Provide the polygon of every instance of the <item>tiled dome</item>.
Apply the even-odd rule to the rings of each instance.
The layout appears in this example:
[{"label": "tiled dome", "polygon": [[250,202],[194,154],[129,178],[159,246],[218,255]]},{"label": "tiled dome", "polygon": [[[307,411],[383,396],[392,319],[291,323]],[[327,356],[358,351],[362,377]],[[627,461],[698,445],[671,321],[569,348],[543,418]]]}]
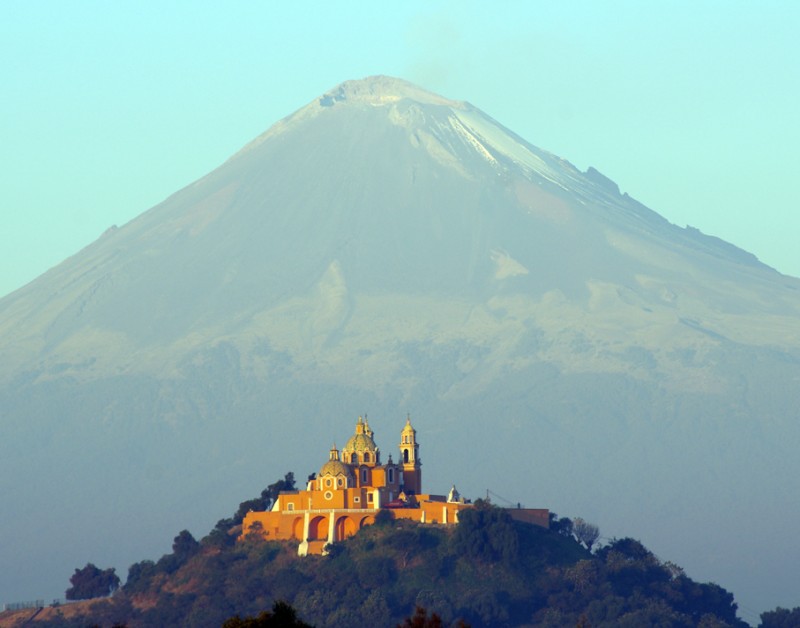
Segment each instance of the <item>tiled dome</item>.
[{"label": "tiled dome", "polygon": [[319,474],[320,477],[327,476],[333,476],[342,475],[348,478],[352,478],[352,473],[349,467],[339,460],[328,460],[321,468]]},{"label": "tiled dome", "polygon": [[344,451],[361,453],[365,451],[370,452],[376,452],[377,447],[372,437],[365,434],[354,434],[347,442],[343,450]]},{"label": "tiled dome", "polygon": [[354,453],[359,455],[359,458],[363,458],[364,453],[369,452],[373,461],[377,461],[377,458],[379,450],[373,438],[373,433],[369,426],[368,422],[365,422],[362,417],[359,417],[356,426],[355,434],[348,440],[342,451],[345,455],[345,460],[349,460],[349,456]]}]

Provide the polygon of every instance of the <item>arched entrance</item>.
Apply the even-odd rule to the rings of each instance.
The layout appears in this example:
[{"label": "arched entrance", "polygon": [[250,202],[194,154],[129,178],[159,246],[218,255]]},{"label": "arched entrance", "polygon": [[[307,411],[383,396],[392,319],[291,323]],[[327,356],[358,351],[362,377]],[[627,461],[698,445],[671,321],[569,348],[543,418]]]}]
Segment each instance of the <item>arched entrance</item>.
[{"label": "arched entrance", "polygon": [[336,540],[342,540],[351,537],[356,533],[357,529],[356,522],[348,516],[341,516],[336,522]]},{"label": "arched entrance", "polygon": [[324,540],[328,538],[328,521],[326,516],[318,516],[311,519],[309,525],[308,540]]},{"label": "arched entrance", "polygon": [[372,525],[375,521],[374,516],[370,515],[366,515],[368,516],[363,517],[360,522],[359,525],[359,529],[360,529],[368,525]]},{"label": "arched entrance", "polygon": [[303,517],[296,517],[292,524],[292,537],[297,540],[302,540],[303,530],[304,524]]}]

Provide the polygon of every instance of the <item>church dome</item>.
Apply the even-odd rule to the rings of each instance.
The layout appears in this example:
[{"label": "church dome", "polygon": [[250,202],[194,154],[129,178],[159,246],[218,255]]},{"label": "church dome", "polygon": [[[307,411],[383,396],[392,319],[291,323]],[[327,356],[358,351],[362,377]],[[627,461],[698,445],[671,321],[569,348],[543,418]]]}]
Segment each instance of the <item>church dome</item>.
[{"label": "church dome", "polygon": [[354,434],[347,442],[343,450],[344,451],[361,453],[366,451],[369,452],[376,452],[377,448],[376,444],[372,438],[366,434]]},{"label": "church dome", "polygon": [[339,456],[339,452],[335,444],[330,448],[329,460],[322,466],[318,475],[319,477],[328,476],[335,476],[342,475],[351,480],[353,477],[350,468],[341,461]]},{"label": "church dome", "polygon": [[352,478],[352,474],[349,467],[339,460],[329,460],[320,468],[319,477],[328,476],[333,476],[342,475],[349,478]]},{"label": "church dome", "polygon": [[361,454],[368,452],[375,455],[373,461],[379,450],[373,438],[373,433],[369,426],[369,424],[359,417],[354,435],[350,437],[342,451],[348,454],[356,453]]}]

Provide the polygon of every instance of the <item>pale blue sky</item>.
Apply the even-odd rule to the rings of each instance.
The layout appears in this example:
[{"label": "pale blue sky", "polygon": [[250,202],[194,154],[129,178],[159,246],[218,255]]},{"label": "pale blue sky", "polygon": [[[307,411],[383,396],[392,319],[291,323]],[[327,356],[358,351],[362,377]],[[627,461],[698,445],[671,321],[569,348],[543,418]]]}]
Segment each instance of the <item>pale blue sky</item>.
[{"label": "pale blue sky", "polygon": [[800,3],[792,1],[576,2],[270,2],[2,0],[0,7],[0,219],[0,296],[16,289],[94,240],[111,224],[123,224],[213,168],[270,125],[343,80],[381,73],[400,76],[449,97],[468,100],[532,143],[561,156],[583,169],[592,165],[617,182],[622,189],[678,225],[689,224],[738,245],[784,273],[800,276],[800,194],[797,183],[800,79]]}]

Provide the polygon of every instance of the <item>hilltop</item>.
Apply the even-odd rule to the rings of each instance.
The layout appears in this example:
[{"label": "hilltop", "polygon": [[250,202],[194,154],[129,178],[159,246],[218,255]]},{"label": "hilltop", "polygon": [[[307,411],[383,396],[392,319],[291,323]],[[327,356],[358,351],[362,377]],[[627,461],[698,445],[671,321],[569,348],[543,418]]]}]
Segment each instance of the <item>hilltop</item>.
[{"label": "hilltop", "polygon": [[256,535],[237,543],[233,540],[238,530],[223,522],[198,544],[188,545],[177,537],[173,552],[156,561],[143,561],[130,566],[127,582],[111,599],[89,602],[61,611],[56,609],[38,617],[35,625],[44,628],[124,623],[131,628],[170,625],[218,627],[232,615],[256,615],[281,599],[293,605],[302,620],[317,626],[339,625],[394,626],[420,606],[441,616],[446,624],[459,618],[474,626],[572,626],[582,620],[592,626],[635,626],[663,624],[673,626],[745,626],[737,618],[733,596],[717,585],[696,583],[673,564],[663,562],[634,539],[615,540],[592,554],[569,534],[568,521],[555,519],[553,531],[512,520],[505,511],[480,501],[474,509],[463,512],[461,521],[455,528],[390,519],[390,511],[349,539],[332,545],[327,556],[298,557],[295,544],[264,541]]}]

